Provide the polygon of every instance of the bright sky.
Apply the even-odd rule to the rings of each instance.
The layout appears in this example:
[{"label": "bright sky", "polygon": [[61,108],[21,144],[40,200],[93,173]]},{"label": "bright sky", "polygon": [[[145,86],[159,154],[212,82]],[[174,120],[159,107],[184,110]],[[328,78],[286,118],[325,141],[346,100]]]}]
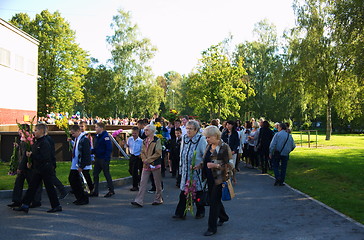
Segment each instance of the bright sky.
[{"label": "bright sky", "polygon": [[70,24],[72,29],[76,31],[77,41],[83,49],[87,50],[91,56],[98,59],[103,63],[111,57],[106,42],[106,36],[112,35],[110,27],[112,16],[117,15],[117,8],[132,12],[132,22],[138,24],[142,36],[149,38],[158,49],[156,56],[150,63],[156,76],[161,75],[169,71],[174,71],[187,75],[197,63],[202,51],[215,44],[232,34],[234,44],[253,40],[253,32],[254,24],[266,18],[277,26],[278,36],[282,35],[283,31],[294,26],[295,19],[292,7],[292,0],[196,0],[69,0],[0,0],[0,17],[7,21],[17,12],[27,12],[32,18],[46,8],[51,12],[59,10],[61,14]]}]

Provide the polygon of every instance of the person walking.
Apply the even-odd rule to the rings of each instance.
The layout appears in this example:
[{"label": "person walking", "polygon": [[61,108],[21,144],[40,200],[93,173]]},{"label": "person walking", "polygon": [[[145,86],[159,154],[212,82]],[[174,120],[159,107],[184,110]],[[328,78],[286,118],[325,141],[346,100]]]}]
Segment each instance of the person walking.
[{"label": "person walking", "polygon": [[[199,133],[200,127],[199,123],[194,120],[189,120],[186,125],[186,129],[187,133],[182,138],[180,157],[179,173],[181,176],[179,201],[176,208],[173,218],[178,219],[185,219],[186,199],[185,190],[186,184],[189,180],[190,172],[193,171],[193,178],[196,182],[196,198],[198,198],[202,193],[203,188],[202,183],[202,178],[201,174],[197,171],[191,169],[192,165],[192,160],[195,150],[196,152],[196,156],[195,165],[199,165],[203,159],[203,154],[205,150],[206,146],[206,138]],[[195,217],[197,219],[203,218],[205,214],[205,209],[202,205],[196,204],[197,209]]]},{"label": "person walking", "polygon": [[105,124],[102,122],[98,122],[95,124],[96,138],[95,145],[93,151],[91,152],[95,154],[95,161],[93,173],[94,181],[94,189],[90,196],[93,197],[97,197],[99,193],[99,174],[103,171],[105,177],[107,182],[108,189],[108,193],[103,197],[112,197],[115,193],[111,175],[110,174],[109,164],[111,159],[112,145],[109,134],[105,129]]},{"label": "person walking", "polygon": [[217,231],[217,227],[222,225],[230,219],[226,212],[221,200],[222,196],[222,183],[226,181],[230,176],[231,170],[235,167],[230,160],[232,159],[232,154],[229,146],[221,140],[221,131],[215,126],[210,126],[205,129],[203,133],[206,138],[208,144],[203,157],[203,163],[198,167],[203,169],[203,175],[207,180],[210,199],[210,207],[208,224],[208,228],[204,235],[205,236],[209,236],[214,235]]},{"label": "person walking", "polygon": [[148,124],[144,129],[144,133],[146,134],[146,138],[144,139],[142,148],[141,157],[143,163],[143,167],[140,184],[139,190],[137,195],[135,199],[131,204],[137,207],[143,207],[144,202],[144,198],[149,178],[152,173],[154,181],[156,188],[155,197],[152,205],[159,205],[163,203],[162,192],[161,176],[162,146],[161,141],[158,137],[154,136],[157,128],[152,124]]},{"label": "person walking", "polygon": [[80,174],[84,172],[88,172],[91,168],[91,153],[90,142],[85,133],[82,133],[79,125],[72,125],[70,130],[70,134],[75,138],[74,142],[72,154],[72,162],[71,169],[69,175],[69,181],[74,194],[77,200],[72,203],[79,205],[85,205],[89,203],[89,199],[87,194],[84,191],[82,184],[82,180]]},{"label": "person walking", "polygon": [[234,165],[233,174],[233,181],[236,182],[235,174],[236,172],[236,168],[235,170],[237,156],[239,149],[240,141],[238,132],[236,130],[236,123],[233,121],[227,121],[226,127],[226,131],[222,132],[221,139],[223,141],[228,144],[231,150],[232,156],[232,164]]},{"label": "person walking", "polygon": [[269,147],[274,134],[272,130],[270,128],[269,122],[267,121],[263,121],[262,126],[259,131],[258,142],[257,144],[258,158],[260,162],[262,173],[263,174],[267,173],[268,168],[269,152]]},{"label": "person walking", "polygon": [[19,211],[23,211],[28,213],[30,204],[34,198],[34,197],[39,186],[43,180],[51,205],[51,209],[46,212],[51,213],[62,211],[62,208],[59,202],[56,191],[53,184],[52,178],[54,174],[54,170],[52,160],[53,159],[51,146],[45,137],[46,131],[46,124],[36,124],[34,134],[36,140],[32,146],[31,151],[26,151],[26,157],[29,157],[32,161],[27,163],[27,168],[32,168],[34,173],[27,191],[22,202],[23,204],[19,207],[12,210]]},{"label": "person walking", "polygon": [[[18,158],[19,166],[18,164],[17,174],[14,185],[12,196],[12,203],[7,206],[12,208],[16,207],[20,207],[21,205],[24,182],[27,181],[28,187],[31,181],[33,173],[33,169],[27,168],[27,157],[25,157],[26,149],[26,144],[24,141],[20,140],[21,141],[13,146],[16,147],[18,152]],[[40,185],[36,192],[35,196],[33,200],[30,205],[30,208],[38,207],[41,206],[42,185]],[[28,133],[30,130],[29,124],[23,124],[22,126]],[[20,130],[19,131],[20,139],[22,134]]]},{"label": "person walking", "polygon": [[138,136],[139,134],[139,128],[135,126],[133,127],[132,128],[132,136],[128,138],[127,142],[127,146],[129,150],[130,157],[129,162],[129,172],[132,176],[132,185],[133,185],[130,191],[139,191],[139,184],[140,182],[143,165],[141,157],[141,153],[143,144],[143,140]]},{"label": "person walking", "polygon": [[278,126],[278,133],[275,134],[270,144],[269,151],[270,152],[269,156],[272,160],[275,177],[276,180],[274,184],[276,186],[284,186],[285,179],[286,175],[286,171],[290,152],[294,150],[296,146],[293,139],[291,135],[286,131],[287,127],[285,123],[280,123]]}]

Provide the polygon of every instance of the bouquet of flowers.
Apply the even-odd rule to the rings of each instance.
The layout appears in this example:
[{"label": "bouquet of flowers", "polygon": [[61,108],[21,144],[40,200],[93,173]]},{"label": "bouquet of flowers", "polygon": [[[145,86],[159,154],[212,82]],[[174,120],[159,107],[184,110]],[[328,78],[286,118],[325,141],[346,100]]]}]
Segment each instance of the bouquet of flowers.
[{"label": "bouquet of flowers", "polygon": [[178,117],[177,114],[179,113],[174,109],[170,109],[168,113],[165,114],[165,118],[170,122],[174,122]]},{"label": "bouquet of flowers", "polygon": [[154,124],[156,128],[156,132],[155,134],[161,141],[163,147],[165,147],[166,139],[163,134],[163,130],[162,125],[160,122],[157,122]]},{"label": "bouquet of flowers", "polygon": [[123,131],[123,129],[120,129],[112,133],[112,136],[115,138],[121,138],[121,134]]},{"label": "bouquet of flowers", "polygon": [[[70,139],[69,123],[67,118],[65,117],[58,119],[55,121],[56,126],[60,129],[64,131],[68,139],[69,137]],[[69,141],[69,151],[72,151],[73,147],[71,141]]]},{"label": "bouquet of flowers", "polygon": [[[31,147],[34,143],[34,139],[33,130],[35,115],[32,119],[31,123],[30,121],[30,127],[28,132],[28,130],[25,126],[21,124],[16,121],[17,124],[21,135],[21,139],[20,140],[26,143],[26,151],[31,151]],[[32,164],[31,163],[31,161],[30,157],[26,157],[28,158],[28,163]]]},{"label": "bouquet of flowers", "polygon": [[184,214],[188,213],[186,212],[191,212],[192,216],[194,214],[193,209],[193,203],[196,197],[196,180],[193,179],[193,172],[194,172],[193,168],[195,167],[196,155],[196,149],[193,154],[191,166],[191,170],[189,176],[189,180],[186,182],[184,194],[186,195],[186,206]]},{"label": "bouquet of flowers", "polygon": [[11,158],[10,164],[10,168],[8,174],[9,175],[16,175],[19,162],[18,164],[18,159],[17,142],[17,136],[15,139],[13,151]]}]

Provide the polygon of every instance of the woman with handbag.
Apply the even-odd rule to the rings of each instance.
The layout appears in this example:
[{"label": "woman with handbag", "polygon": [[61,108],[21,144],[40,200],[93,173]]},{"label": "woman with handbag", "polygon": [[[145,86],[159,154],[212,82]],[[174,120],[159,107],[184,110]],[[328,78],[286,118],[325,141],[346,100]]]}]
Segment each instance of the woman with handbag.
[{"label": "woman with handbag", "polygon": [[234,167],[232,163],[228,163],[232,158],[231,150],[228,144],[224,143],[221,139],[221,133],[216,126],[209,126],[204,130],[203,134],[206,138],[208,145],[207,145],[202,164],[198,167],[203,169],[203,177],[207,179],[209,194],[209,200],[210,207],[208,224],[208,228],[204,235],[207,236],[211,236],[217,232],[217,226],[222,226],[225,221],[226,223],[229,219],[221,200],[222,194],[222,183],[226,181],[229,177],[229,174]]}]

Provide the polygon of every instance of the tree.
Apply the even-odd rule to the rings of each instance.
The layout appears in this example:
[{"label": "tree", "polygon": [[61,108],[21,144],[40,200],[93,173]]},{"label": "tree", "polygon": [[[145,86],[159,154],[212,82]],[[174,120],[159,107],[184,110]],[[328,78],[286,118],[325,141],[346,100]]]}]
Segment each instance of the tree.
[{"label": "tree", "polygon": [[245,79],[247,83],[254,89],[254,92],[247,92],[246,95],[247,99],[242,103],[244,112],[251,112],[258,116],[268,116],[271,118],[279,119],[281,111],[276,111],[276,106],[274,105],[282,96],[276,97],[278,90],[274,88],[274,80],[281,79],[282,71],[283,70],[281,57],[278,53],[279,49],[276,28],[273,24],[271,24],[266,20],[262,20],[255,25],[254,33],[257,35],[257,41],[247,42],[238,45],[235,53],[234,54],[236,60],[242,57],[244,61],[243,65],[249,75]]},{"label": "tree", "polygon": [[298,26],[293,31],[293,38],[291,39],[290,46],[294,60],[292,62],[298,71],[296,75],[302,82],[307,94],[312,94],[312,98],[326,108],[326,140],[330,140],[332,129],[332,109],[334,108],[340,118],[352,119],[354,115],[358,113],[357,107],[359,83],[357,77],[353,74],[352,69],[354,63],[352,54],[346,51],[345,44],[341,40],[343,36],[341,32],[335,27],[337,23],[334,18],[334,6],[331,1],[313,0],[306,0],[304,4],[300,5],[296,0],[294,7],[297,17]]},{"label": "tree", "polygon": [[[111,48],[112,59],[110,60],[113,65],[113,70],[115,73],[114,80],[116,84],[115,89],[115,106],[117,114],[124,114],[129,116],[142,111],[134,100],[136,95],[141,99],[146,99],[151,94],[145,91],[152,90],[155,86],[150,67],[147,62],[153,58],[157,49],[152,45],[149,39],[145,38],[140,38],[137,25],[132,23],[130,13],[119,10],[117,15],[113,17],[113,21],[111,27],[114,32],[112,36],[107,36],[107,41]],[[154,101],[148,102],[150,108],[154,109],[159,107],[159,102],[155,102],[159,97],[155,98],[148,98]]]},{"label": "tree", "polygon": [[50,109],[57,112],[62,111],[72,112],[75,105],[83,100],[82,87],[84,83],[84,77],[87,72],[88,59],[87,54],[75,41],[75,33],[70,27],[69,23],[57,12],[51,14],[49,11],[45,10],[35,16],[35,19],[31,20],[27,14],[21,13],[14,15],[10,22],[39,40],[40,42],[39,49],[38,72],[39,76],[38,83],[38,115],[45,115]]},{"label": "tree", "polygon": [[245,96],[242,92],[247,89],[247,85],[243,82],[243,78],[246,74],[245,70],[242,65],[243,63],[241,57],[234,65],[227,55],[224,52],[224,42],[217,45],[214,45],[202,52],[202,58],[196,68],[197,72],[189,75],[187,82],[188,89],[185,93],[189,99],[189,106],[193,106],[197,114],[205,116],[207,112],[210,119],[217,117],[224,117],[222,118],[237,116],[240,108],[239,101],[244,100]]}]

